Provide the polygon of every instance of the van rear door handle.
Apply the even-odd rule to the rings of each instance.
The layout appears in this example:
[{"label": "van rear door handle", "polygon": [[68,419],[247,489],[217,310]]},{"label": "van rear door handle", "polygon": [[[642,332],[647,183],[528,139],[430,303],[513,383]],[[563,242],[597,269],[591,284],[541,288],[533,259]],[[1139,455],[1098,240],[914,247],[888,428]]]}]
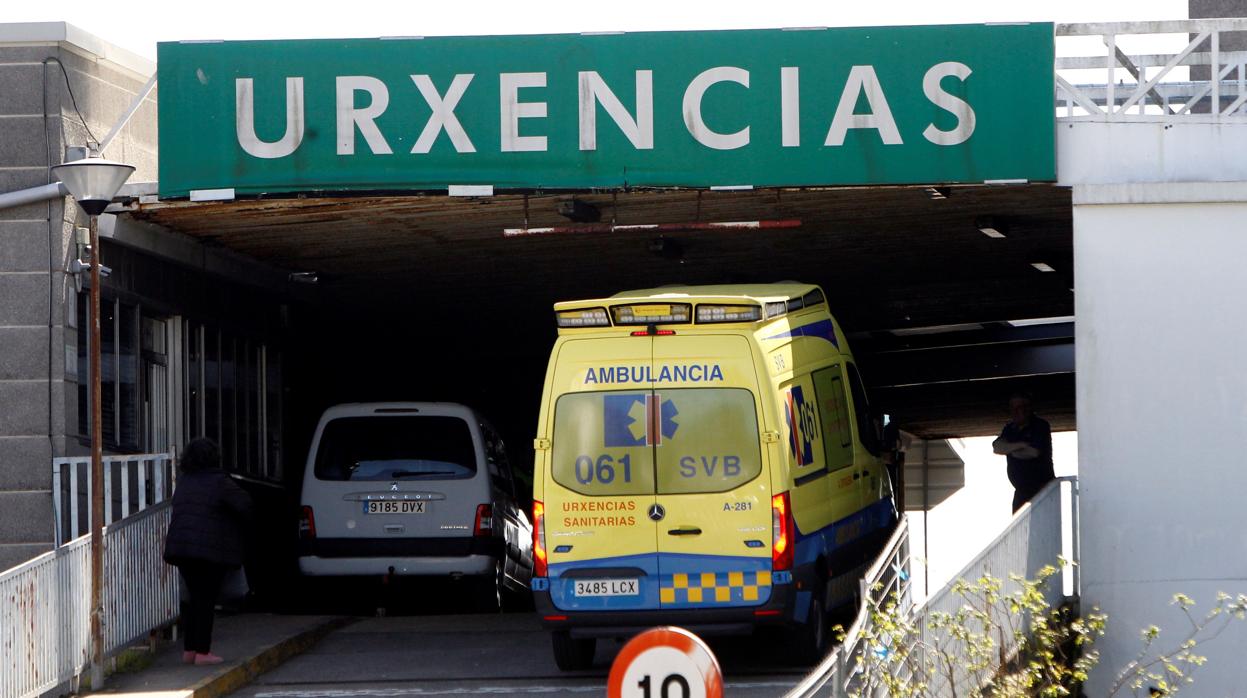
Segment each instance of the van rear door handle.
[{"label": "van rear door handle", "polygon": [[679,527],[681,528],[670,529],[668,532],[669,535],[677,536],[690,535],[700,535],[703,531],[697,527]]}]

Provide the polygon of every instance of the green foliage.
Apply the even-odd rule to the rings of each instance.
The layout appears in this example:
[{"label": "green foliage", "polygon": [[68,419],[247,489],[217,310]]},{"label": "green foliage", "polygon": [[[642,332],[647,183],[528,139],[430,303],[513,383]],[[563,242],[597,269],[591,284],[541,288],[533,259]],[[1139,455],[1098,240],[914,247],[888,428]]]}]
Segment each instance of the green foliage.
[{"label": "green foliage", "polygon": [[[918,616],[895,595],[871,601],[869,620],[860,631],[850,695],[858,697],[920,698],[930,696],[964,696],[968,698],[1012,698],[1080,696],[1083,683],[1100,658],[1094,642],[1106,634],[1107,616],[1094,608],[1081,616],[1068,606],[1051,607],[1045,594],[1049,580],[1060,572],[1056,566],[1046,566],[1032,580],[1011,574],[1007,582],[988,574],[972,582],[958,580],[951,591],[962,602],[954,612],[932,610]],[[1190,627],[1171,649],[1162,649],[1162,629],[1153,625],[1141,631],[1142,647],[1137,657],[1120,671],[1109,695],[1173,696],[1192,681],[1192,672],[1207,660],[1196,652],[1199,646],[1218,637],[1229,623],[1247,617],[1247,595],[1232,597],[1221,592],[1209,613],[1197,617],[1192,598],[1176,593],[1172,602],[1187,618]]]}]

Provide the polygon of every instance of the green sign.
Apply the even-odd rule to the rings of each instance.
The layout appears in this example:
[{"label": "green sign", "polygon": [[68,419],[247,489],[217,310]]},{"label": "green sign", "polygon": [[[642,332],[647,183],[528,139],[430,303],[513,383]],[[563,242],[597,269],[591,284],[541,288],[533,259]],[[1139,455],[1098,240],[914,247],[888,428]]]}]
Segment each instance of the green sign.
[{"label": "green sign", "polygon": [[161,43],[158,49],[160,196],[185,198],[191,190],[232,188],[239,194],[323,191],[441,190],[453,185],[491,185],[497,189],[572,189],[637,187],[788,186],[1054,180],[1053,25],[1035,24],[438,38]]}]

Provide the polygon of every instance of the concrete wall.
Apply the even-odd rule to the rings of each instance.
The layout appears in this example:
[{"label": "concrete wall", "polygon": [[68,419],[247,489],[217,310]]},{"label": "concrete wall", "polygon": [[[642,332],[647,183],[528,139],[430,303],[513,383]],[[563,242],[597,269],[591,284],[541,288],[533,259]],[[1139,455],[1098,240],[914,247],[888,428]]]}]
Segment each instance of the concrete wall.
[{"label": "concrete wall", "polygon": [[[1187,593],[1207,611],[1217,592],[1247,593],[1247,512],[1242,503],[1247,487],[1247,463],[1242,440],[1247,431],[1247,277],[1242,266],[1247,257],[1247,185],[1236,186],[1238,202],[1200,203],[1196,188],[1174,197],[1170,187],[1075,188],[1074,227],[1076,298],[1083,605],[1101,607],[1109,616],[1109,635],[1102,643],[1102,661],[1087,695],[1105,695],[1113,675],[1139,651],[1139,630],[1153,623],[1163,628],[1161,647],[1172,648],[1179,643],[1188,623],[1168,602],[1175,592]],[[1241,659],[1247,644],[1247,624],[1240,622],[1200,652],[1209,656],[1209,665],[1197,672],[1192,695],[1247,696]],[[1226,187],[1207,187],[1222,199],[1232,198]]]},{"label": "concrete wall", "polygon": [[[73,278],[63,272],[74,255],[73,232],[77,209],[71,200],[54,200],[0,211],[0,570],[51,548],[53,538],[51,495],[51,457],[86,451],[77,433],[76,361],[68,361],[76,349],[75,306]],[[8,192],[49,183],[49,166],[63,161],[65,145],[85,145],[87,128],[101,140],[131,103],[155,66],[110,50],[118,60],[105,60],[82,46],[99,42],[64,23],[31,25],[0,25],[0,138],[0,192]],[[154,93],[104,155],[139,166],[133,180],[156,180],[156,114]],[[62,61],[86,127],[73,108],[60,67],[50,58]]]},{"label": "concrete wall", "polygon": [[1065,185],[1096,183],[1247,182],[1247,159],[1241,156],[1247,149],[1247,122],[1212,123],[1150,122],[1086,122],[1058,121],[1057,142],[1058,182]]}]

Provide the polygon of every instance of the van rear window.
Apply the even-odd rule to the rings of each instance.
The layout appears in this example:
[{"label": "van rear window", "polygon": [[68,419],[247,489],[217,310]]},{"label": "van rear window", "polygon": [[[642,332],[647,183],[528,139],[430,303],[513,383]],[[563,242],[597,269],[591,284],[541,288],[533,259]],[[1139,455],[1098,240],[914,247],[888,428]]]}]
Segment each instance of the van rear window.
[{"label": "van rear window", "polygon": [[332,481],[428,480],[464,479],[473,477],[476,471],[476,453],[468,425],[462,418],[435,416],[344,417],[331,420],[324,428],[315,459],[314,472],[317,479]]},{"label": "van rear window", "polygon": [[730,491],[756,478],[762,470],[754,395],[745,389],[728,388],[652,390],[646,391],[590,392],[564,394],[556,402],[552,454],[554,481],[574,491],[590,496],[614,496],[719,492]]}]

